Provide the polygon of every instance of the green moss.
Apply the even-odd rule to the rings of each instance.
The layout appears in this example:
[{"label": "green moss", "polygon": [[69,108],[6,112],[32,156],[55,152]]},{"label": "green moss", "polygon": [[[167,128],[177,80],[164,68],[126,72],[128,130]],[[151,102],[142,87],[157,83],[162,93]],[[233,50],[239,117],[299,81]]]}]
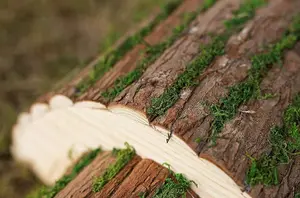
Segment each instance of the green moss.
[{"label": "green moss", "polygon": [[116,155],[116,162],[108,167],[102,176],[99,176],[101,177],[95,179],[93,183],[93,192],[99,192],[105,185],[107,183],[118,174],[121,169],[134,157],[135,153],[135,151],[133,147],[132,147],[127,143],[125,143],[126,148],[124,149],[114,149],[114,155]]},{"label": "green moss", "polygon": [[263,184],[268,186],[273,185],[279,184],[278,173],[278,166],[281,164],[285,164],[289,163],[292,158],[299,153],[300,149],[300,93],[294,99],[292,103],[288,107],[285,111],[283,117],[283,126],[280,127],[278,126],[273,127],[270,131],[270,139],[271,149],[270,153],[264,155],[258,159],[250,157],[251,161],[251,166],[247,173],[247,183],[252,186],[258,184]]},{"label": "green moss", "polygon": [[256,8],[263,6],[266,2],[267,1],[261,0],[246,0],[240,7],[238,10],[233,13],[234,15],[234,17],[230,19],[225,21],[224,24],[227,29],[237,28],[244,24],[248,21],[254,17]]},{"label": "green moss", "polygon": [[87,78],[80,82],[76,87],[76,96],[79,96],[91,86],[104,75],[105,71],[106,72],[116,64],[128,51],[132,49],[139,43],[143,42],[143,38],[149,34],[160,22],[161,21],[165,19],[181,4],[182,0],[175,0],[171,2],[164,6],[160,14],[147,26],[143,28],[137,33],[134,35],[127,38],[117,49],[113,50],[108,54],[101,59],[94,67]]},{"label": "green moss", "polygon": [[145,52],[145,57],[138,63],[136,68],[132,71],[128,73],[124,76],[122,76],[116,80],[113,87],[109,89],[102,93],[103,97],[110,101],[114,99],[117,96],[128,86],[139,79],[140,78],[147,67],[159,58],[162,53],[168,48],[182,35],[183,31],[187,28],[191,21],[193,21],[199,12],[201,12],[207,9],[211,6],[217,1],[215,0],[205,0],[204,2],[204,6],[196,12],[193,12],[186,14],[182,24],[173,29],[173,34],[166,40],[158,44],[152,46],[148,46],[148,47]]},{"label": "green moss", "polygon": [[265,100],[273,98],[277,96],[277,94],[267,93],[263,95],[260,95],[259,93],[258,99]]},{"label": "green moss", "polygon": [[195,140],[195,142],[199,144],[202,140],[202,138],[201,137],[197,137]]},{"label": "green moss", "polygon": [[83,170],[83,168],[87,166],[101,151],[101,149],[99,148],[92,151],[86,155],[82,157],[79,161],[73,168],[71,173],[62,177],[62,178],[57,181],[56,182],[53,187],[42,187],[42,189],[32,192],[32,194],[28,195],[29,197],[34,198],[36,197],[51,198],[53,197],[61,190],[71,181],[77,176],[79,172]]},{"label": "green moss", "polygon": [[159,189],[154,196],[154,198],[177,198],[183,196],[185,196],[186,191],[187,191],[191,184],[192,183],[181,174],[174,174],[174,176],[176,180],[176,182],[171,179],[172,178],[167,178],[164,183],[162,187],[160,188]]},{"label": "green moss", "polygon": [[121,149],[117,148],[113,148],[112,153],[111,151],[112,156],[117,157],[117,156]]},{"label": "green moss", "polygon": [[300,198],[300,193],[297,193],[297,195],[296,193],[294,197],[296,198]]},{"label": "green moss", "polygon": [[201,11],[205,11],[212,7],[216,2],[218,0],[204,0],[202,6]]},{"label": "green moss", "polygon": [[[265,53],[253,56],[251,60],[251,69],[249,70],[247,79],[243,82],[233,86],[229,88],[229,93],[227,97],[221,98],[219,104],[215,104],[210,107],[212,113],[214,117],[214,120],[212,124],[212,129],[211,140],[213,145],[215,144],[218,135],[224,127],[225,122],[232,119],[236,114],[240,105],[248,101],[252,98],[257,98],[261,97],[260,88],[260,84],[263,78],[274,64],[281,64],[282,57],[285,50],[292,48],[300,38],[298,23],[293,22],[292,25],[279,42],[270,47],[269,51]],[[299,21],[297,17],[294,21]]]},{"label": "green moss", "polygon": [[[163,115],[168,109],[174,105],[179,98],[182,90],[189,87],[193,86],[197,84],[197,77],[201,74],[204,69],[210,65],[216,56],[224,55],[225,49],[225,45],[230,35],[238,29],[243,24],[254,16],[255,10],[258,7],[264,4],[264,0],[257,0],[253,1],[246,1],[235,13],[232,19],[226,20],[224,24],[231,24],[225,27],[228,27],[227,31],[221,35],[215,36],[209,44],[205,46],[200,46],[200,54],[197,58],[187,65],[186,69],[183,73],[179,75],[175,82],[170,87],[165,90],[163,94],[156,98],[153,98],[150,105],[147,109],[147,113],[150,119]],[[242,21],[238,20],[241,16],[245,16]]]},{"label": "green moss", "polygon": [[141,192],[138,194],[139,198],[146,198],[146,193],[145,192]]},{"label": "green moss", "polygon": [[193,86],[197,83],[195,80],[202,71],[211,63],[215,56],[221,55],[224,53],[225,39],[224,37],[215,37],[209,45],[202,47],[200,55],[188,65],[186,70],[181,74],[179,75],[174,84],[165,90],[163,94],[156,98],[151,98],[151,105],[147,109],[147,113],[150,118],[151,119],[158,116],[163,115],[168,109],[174,105],[179,98],[182,89]]},{"label": "green moss", "polygon": [[193,181],[188,180],[183,174],[177,173],[172,172],[169,167],[169,170],[171,175],[172,176],[167,178],[162,186],[158,189],[153,197],[156,198],[171,198],[186,197],[186,193],[187,191],[190,187],[193,182]]}]

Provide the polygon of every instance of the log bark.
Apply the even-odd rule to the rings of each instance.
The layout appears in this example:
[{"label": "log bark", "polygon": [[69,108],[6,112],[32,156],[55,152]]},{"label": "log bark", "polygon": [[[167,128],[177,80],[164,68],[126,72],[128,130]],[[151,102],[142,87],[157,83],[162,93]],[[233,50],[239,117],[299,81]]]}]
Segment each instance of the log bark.
[{"label": "log bark", "polygon": [[89,166],[88,166],[73,180],[62,190],[56,195],[57,198],[78,197],[89,197],[93,194],[92,189],[92,185],[94,177],[96,177],[101,176],[109,165],[115,162],[115,157],[112,156],[110,152],[103,152],[97,156]]},{"label": "log bark", "polygon": [[[100,197],[108,197],[115,198],[132,197],[138,198],[142,196],[147,197],[153,197],[158,189],[170,175],[170,173],[168,169],[149,159],[143,159],[136,155],[124,168],[97,193],[92,191],[93,179],[102,175],[109,165],[111,165],[115,162],[115,158],[111,152],[103,152],[96,157],[94,161],[90,164],[82,171],[62,190],[54,197],[59,198],[79,197],[83,198]],[[186,198],[196,198],[198,197],[193,191],[189,189],[186,194]]]}]

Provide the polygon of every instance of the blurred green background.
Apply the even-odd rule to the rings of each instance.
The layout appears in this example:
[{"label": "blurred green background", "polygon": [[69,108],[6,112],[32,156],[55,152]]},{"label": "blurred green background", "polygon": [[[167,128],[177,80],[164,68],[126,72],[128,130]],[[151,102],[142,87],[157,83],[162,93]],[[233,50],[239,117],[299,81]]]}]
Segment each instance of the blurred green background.
[{"label": "blurred green background", "polygon": [[134,30],[142,21],[159,9],[160,6],[172,0],[51,0],[0,0],[0,197],[13,198],[23,197],[34,187],[39,185],[39,181],[23,166],[13,161],[9,152],[11,127],[14,123],[19,112],[26,110],[37,97],[51,89],[57,82],[73,70],[77,71],[85,65],[91,59],[107,49],[116,40],[130,30]]}]

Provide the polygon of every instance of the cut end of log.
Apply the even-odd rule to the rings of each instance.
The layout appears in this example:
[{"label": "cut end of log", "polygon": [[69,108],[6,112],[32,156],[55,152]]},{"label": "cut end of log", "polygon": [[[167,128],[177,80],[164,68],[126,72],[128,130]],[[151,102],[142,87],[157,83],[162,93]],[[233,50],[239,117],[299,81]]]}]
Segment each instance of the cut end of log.
[{"label": "cut end of log", "polygon": [[174,134],[167,144],[166,141],[169,131],[159,126],[150,126],[145,114],[123,106],[111,106],[107,108],[103,105],[99,103],[88,101],[79,102],[74,104],[67,98],[63,96],[54,96],[50,101],[49,105],[43,104],[37,104],[32,107],[30,113],[25,113],[21,114],[13,131],[13,138],[12,153],[16,159],[30,165],[32,169],[44,183],[50,185],[63,176],[69,166],[89,149],[94,149],[100,146],[103,150],[111,150],[115,147],[121,147],[126,142],[133,146],[140,157],[151,159],[158,163],[170,163],[173,171],[182,173],[189,179],[194,181],[198,185],[191,188],[201,197],[248,197],[247,193],[243,192],[237,184],[222,170],[218,166],[203,158],[199,158],[195,152],[183,141]]}]

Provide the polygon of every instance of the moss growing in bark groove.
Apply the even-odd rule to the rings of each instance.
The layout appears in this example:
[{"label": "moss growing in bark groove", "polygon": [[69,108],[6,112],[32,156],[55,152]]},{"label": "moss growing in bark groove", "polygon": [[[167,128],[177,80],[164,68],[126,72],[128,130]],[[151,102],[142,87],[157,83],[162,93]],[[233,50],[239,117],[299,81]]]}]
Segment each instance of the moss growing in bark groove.
[{"label": "moss growing in bark groove", "polygon": [[118,48],[112,51],[104,57],[96,64],[88,77],[79,83],[76,87],[76,96],[79,96],[91,86],[104,75],[104,73],[114,66],[125,54],[138,44],[144,42],[143,38],[149,34],[161,21],[165,19],[181,4],[183,0],[175,0],[170,2],[163,7],[161,12],[150,24],[143,28],[136,34],[127,38]]},{"label": "moss growing in bark groove", "polygon": [[224,22],[225,27],[229,30],[234,28],[235,29],[239,27],[244,24],[255,16],[255,9],[265,4],[267,2],[264,0],[246,0],[245,3],[242,4],[238,10],[233,13],[234,15],[234,17]]},{"label": "moss growing in bark groove", "polygon": [[216,36],[213,38],[211,43],[203,47],[200,47],[200,54],[197,58],[187,65],[186,69],[183,73],[179,75],[175,82],[168,88],[165,90],[163,94],[156,98],[153,98],[150,105],[147,109],[147,113],[150,119],[150,120],[156,117],[164,114],[168,109],[174,105],[179,98],[181,92],[184,88],[191,87],[197,84],[197,77],[201,74],[203,70],[211,64],[215,57],[219,56],[224,54],[225,50],[225,45],[231,34],[240,29],[243,24],[244,24],[253,17],[257,8],[265,4],[265,0],[256,0],[254,1],[247,1],[243,4],[242,4],[238,10],[234,12],[233,18],[225,21],[226,31],[222,35]]},{"label": "moss growing in bark groove", "polygon": [[145,54],[146,56],[138,63],[136,68],[132,71],[128,73],[124,76],[119,77],[115,82],[113,87],[109,89],[102,93],[103,97],[110,101],[114,99],[117,96],[128,86],[139,79],[142,75],[144,71],[148,66],[156,61],[164,51],[168,48],[180,37],[183,32],[188,26],[195,18],[199,12],[202,12],[206,10],[212,6],[216,1],[217,0],[205,0],[202,8],[200,9],[196,12],[192,12],[187,15],[188,17],[184,20],[182,24],[177,27],[173,29],[173,33],[167,40],[153,46],[150,46],[146,49]]},{"label": "moss growing in bark groove", "polygon": [[170,170],[170,165],[166,164],[164,164],[168,166],[169,172],[171,176],[166,179],[164,183],[156,192],[153,197],[154,198],[171,198],[186,197],[186,193],[187,191],[190,187],[193,182],[194,184],[194,182],[187,179],[184,175],[179,173],[175,173]]},{"label": "moss growing in bark groove", "polygon": [[78,173],[82,171],[87,165],[91,163],[96,156],[101,152],[101,149],[99,148],[94,150],[93,150],[87,154],[82,157],[74,166],[70,174],[64,176],[55,183],[54,186],[50,187],[43,187],[35,192],[29,193],[31,194],[26,197],[35,198],[41,197],[46,198],[51,198],[53,197],[61,190],[71,181],[78,175]]},{"label": "moss growing in bark groove", "polygon": [[260,84],[263,78],[274,64],[281,64],[282,57],[285,50],[290,49],[296,44],[300,37],[300,23],[299,17],[296,17],[291,26],[288,30],[284,35],[281,40],[271,47],[268,52],[261,54],[253,56],[251,60],[251,68],[248,73],[248,78],[243,82],[233,86],[229,88],[229,94],[225,97],[220,99],[219,104],[215,104],[210,107],[212,113],[214,117],[214,120],[212,124],[212,128],[211,141],[213,146],[216,142],[217,137],[223,128],[225,123],[233,118],[236,114],[240,105],[248,101],[252,98],[260,97]]},{"label": "moss growing in bark groove", "polygon": [[135,151],[133,147],[132,147],[127,143],[125,143],[126,148],[124,149],[113,149],[114,152],[113,155],[116,155],[116,161],[115,163],[110,165],[106,170],[103,175],[99,177],[94,180],[92,188],[93,188],[93,192],[99,192],[105,185],[107,183],[118,174],[121,169],[135,156]]},{"label": "moss growing in bark groove", "polygon": [[250,168],[247,173],[247,178],[246,182],[252,186],[260,183],[266,185],[266,186],[279,184],[278,173],[278,166],[281,164],[286,164],[290,162],[291,158],[296,155],[300,153],[300,93],[294,99],[292,103],[288,107],[284,113],[283,120],[283,126],[281,127],[277,126],[271,129],[270,134],[271,153],[265,154],[260,158],[256,159],[249,156],[251,160],[251,164]]},{"label": "moss growing in bark groove", "polygon": [[186,70],[181,74],[178,77],[174,84],[165,90],[162,95],[157,98],[151,98],[151,105],[147,109],[147,114],[150,120],[160,115],[163,115],[168,109],[174,105],[179,98],[182,89],[193,86],[197,83],[194,80],[212,61],[214,58],[216,56],[224,54],[225,37],[218,36],[220,37],[215,37],[209,45],[202,47],[200,56],[199,56],[188,65]]},{"label": "moss growing in bark groove", "polygon": [[138,194],[139,198],[146,198],[146,193],[145,192],[141,192]]}]

